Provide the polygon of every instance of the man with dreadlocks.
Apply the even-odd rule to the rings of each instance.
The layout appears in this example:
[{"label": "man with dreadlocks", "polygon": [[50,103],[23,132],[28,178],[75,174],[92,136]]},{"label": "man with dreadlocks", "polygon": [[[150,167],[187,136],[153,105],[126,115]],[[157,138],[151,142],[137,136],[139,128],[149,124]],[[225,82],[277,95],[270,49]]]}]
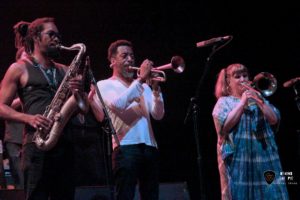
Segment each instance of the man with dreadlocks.
[{"label": "man with dreadlocks", "polygon": [[[2,81],[2,86],[0,92],[0,117],[6,120],[13,120],[21,122],[25,124],[23,143],[23,154],[24,185],[27,200],[56,200],[61,199],[66,200],[73,199],[74,193],[74,188],[70,173],[69,159],[71,158],[69,145],[62,136],[54,148],[49,151],[43,151],[37,148],[32,139],[36,129],[41,128],[49,131],[54,121],[42,115],[54,96],[58,87],[63,79],[66,69],[66,67],[53,61],[59,54],[57,46],[61,41],[60,35],[53,18],[46,17],[35,19],[32,23],[21,22],[15,27],[16,39],[16,44],[19,49],[24,47],[26,54],[26,58],[21,58],[9,67]],[[74,77],[69,83],[69,87],[71,91],[78,90],[82,90],[82,82],[80,77]],[[10,106],[17,93],[24,107],[24,113],[15,110]]]}]

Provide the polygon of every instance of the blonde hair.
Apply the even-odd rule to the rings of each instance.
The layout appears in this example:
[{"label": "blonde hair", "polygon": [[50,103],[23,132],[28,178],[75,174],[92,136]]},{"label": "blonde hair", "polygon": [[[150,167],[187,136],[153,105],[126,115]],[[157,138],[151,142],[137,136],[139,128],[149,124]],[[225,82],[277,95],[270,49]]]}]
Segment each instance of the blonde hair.
[{"label": "blonde hair", "polygon": [[235,74],[244,72],[248,73],[248,70],[245,65],[238,63],[233,63],[235,64],[231,64],[225,68],[224,68],[219,72],[215,87],[215,95],[217,99],[223,96],[227,96],[231,94],[231,90],[229,86],[229,78]]}]

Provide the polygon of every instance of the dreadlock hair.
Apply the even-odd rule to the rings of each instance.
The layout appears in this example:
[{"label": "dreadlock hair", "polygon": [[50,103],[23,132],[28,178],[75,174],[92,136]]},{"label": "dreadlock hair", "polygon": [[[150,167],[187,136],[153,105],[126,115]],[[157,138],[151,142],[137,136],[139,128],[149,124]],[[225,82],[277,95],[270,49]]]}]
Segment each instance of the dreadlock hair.
[{"label": "dreadlock hair", "polygon": [[47,23],[51,22],[54,23],[54,18],[49,17],[46,17],[42,18],[38,18],[33,21],[29,24],[26,32],[26,36],[24,38],[24,45],[26,53],[31,54],[34,50],[34,37],[38,37],[44,28],[44,24]]}]

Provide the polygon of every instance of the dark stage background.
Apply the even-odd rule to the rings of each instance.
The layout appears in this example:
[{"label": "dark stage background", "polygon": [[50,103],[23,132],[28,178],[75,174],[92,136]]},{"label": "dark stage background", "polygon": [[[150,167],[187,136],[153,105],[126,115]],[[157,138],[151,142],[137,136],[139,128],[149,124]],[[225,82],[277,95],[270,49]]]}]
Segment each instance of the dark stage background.
[{"label": "dark stage background", "polygon": [[[161,153],[161,182],[187,182],[192,199],[200,199],[200,188],[197,163],[196,142],[191,117],[185,125],[184,120],[190,100],[195,94],[196,90],[200,93],[199,106],[199,140],[203,159],[204,185],[208,199],[220,199],[219,175],[217,166],[216,149],[217,139],[212,119],[211,112],[216,101],[213,95],[215,82],[217,74],[221,69],[231,63],[240,62],[248,66],[253,76],[260,72],[265,71],[272,73],[278,79],[278,88],[275,94],[268,99],[280,109],[282,117],[280,129],[276,136],[284,172],[292,172],[295,184],[288,184],[291,199],[296,199],[297,191],[299,184],[299,172],[296,164],[299,159],[299,112],[294,101],[295,94],[291,88],[283,88],[282,84],[289,79],[299,76],[300,47],[300,16],[298,6],[292,5],[286,1],[277,4],[273,3],[263,7],[260,2],[246,1],[240,1],[236,3],[225,1],[175,1],[168,3],[161,1],[98,1],[94,0],[76,1],[60,0],[62,1],[22,0],[2,0],[0,4],[0,76],[1,80],[7,68],[14,60],[15,55],[13,25],[21,20],[30,21],[38,17],[51,16],[56,18],[56,23],[63,36],[63,45],[68,46],[75,43],[82,42],[86,44],[95,76],[98,80],[108,78],[111,74],[106,57],[108,45],[116,39],[127,39],[133,41],[138,65],[146,58],[152,59],[157,66],[169,63],[173,55],[181,55],[186,61],[186,71],[182,74],[177,74],[167,70],[167,82],[162,84],[166,108],[166,114],[163,120],[153,122],[154,128]],[[211,51],[211,47],[201,48],[196,48],[195,44],[200,41],[224,35],[232,35],[234,39],[214,56],[204,83],[201,88],[197,90],[198,83],[202,75],[207,57]],[[60,62],[67,64],[71,62],[73,54],[65,53]]]}]

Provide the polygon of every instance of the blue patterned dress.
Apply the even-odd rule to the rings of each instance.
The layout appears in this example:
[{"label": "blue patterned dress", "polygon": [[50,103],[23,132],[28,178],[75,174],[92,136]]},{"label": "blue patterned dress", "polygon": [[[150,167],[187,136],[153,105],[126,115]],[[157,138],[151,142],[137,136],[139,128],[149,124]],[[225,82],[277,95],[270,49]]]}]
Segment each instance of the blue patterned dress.
[{"label": "blue patterned dress", "polygon": [[[274,127],[271,127],[264,117],[261,111],[256,104],[249,105],[241,116],[239,123],[233,127],[227,137],[224,137],[221,130],[229,113],[241,100],[232,96],[226,96],[218,99],[212,114],[218,136],[217,150],[221,187],[222,200],[232,199],[233,200],[285,200],[289,199],[284,177],[279,174],[282,170],[273,131]],[[276,113],[278,118],[280,118],[280,114],[278,110],[267,101],[264,102],[269,104]],[[264,176],[268,172],[275,176]],[[268,184],[267,179],[271,181]]]}]

